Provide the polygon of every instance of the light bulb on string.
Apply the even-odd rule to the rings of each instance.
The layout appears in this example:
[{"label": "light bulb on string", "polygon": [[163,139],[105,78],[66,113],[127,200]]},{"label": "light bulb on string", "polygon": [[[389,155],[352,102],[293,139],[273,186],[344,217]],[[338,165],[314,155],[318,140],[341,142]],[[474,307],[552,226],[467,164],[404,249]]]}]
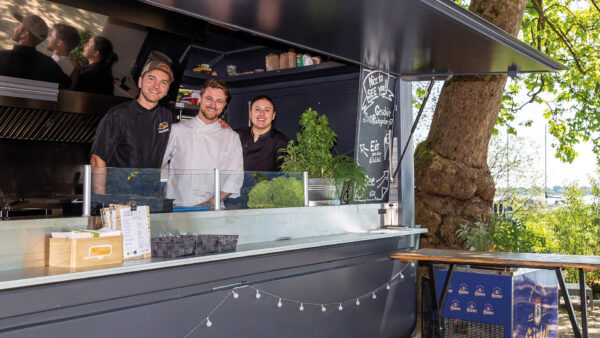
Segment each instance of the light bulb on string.
[{"label": "light bulb on string", "polygon": [[206,319],[206,325],[207,327],[211,327],[212,325],[212,323],[208,317]]},{"label": "light bulb on string", "polygon": [[356,300],[356,304],[357,306],[360,305],[360,302],[358,298]]},{"label": "light bulb on string", "polygon": [[377,297],[374,291],[372,294],[372,299],[376,299]]},{"label": "light bulb on string", "polygon": [[411,262],[410,264],[412,268],[413,267],[415,266],[415,262]]},{"label": "light bulb on string", "polygon": [[321,311],[324,312],[326,311],[326,309],[324,305],[321,305]]},{"label": "light bulb on string", "polygon": [[304,309],[303,303],[300,303],[299,310],[299,311],[303,311]]},{"label": "light bulb on string", "polygon": [[343,310],[342,304],[340,303],[338,307],[338,310],[341,311]]},{"label": "light bulb on string", "polygon": [[400,277],[402,279],[406,278],[405,277],[401,272]]},{"label": "light bulb on string", "polygon": [[261,295],[259,291],[258,290],[257,288],[256,292],[256,296],[255,294],[256,299],[262,298],[261,297]]},{"label": "light bulb on string", "polygon": [[281,308],[283,304],[282,305],[282,300],[280,297],[279,300],[277,304],[277,307],[280,308]]},{"label": "light bulb on string", "polygon": [[389,290],[390,290],[391,287],[390,286],[388,282],[386,285],[386,289]]},{"label": "light bulb on string", "polygon": [[234,291],[236,290],[232,291],[233,297],[233,298],[237,299],[239,296],[239,294]]}]

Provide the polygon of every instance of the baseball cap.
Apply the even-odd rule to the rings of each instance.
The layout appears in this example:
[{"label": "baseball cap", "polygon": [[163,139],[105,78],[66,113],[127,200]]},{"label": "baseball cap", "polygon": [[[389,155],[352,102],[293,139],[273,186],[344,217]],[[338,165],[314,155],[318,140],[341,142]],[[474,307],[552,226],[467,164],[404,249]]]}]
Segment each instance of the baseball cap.
[{"label": "baseball cap", "polygon": [[169,77],[170,82],[174,81],[173,73],[169,64],[165,62],[156,60],[152,61],[147,62],[142,71],[142,77],[148,72],[153,70],[157,70],[165,72]]},{"label": "baseball cap", "polygon": [[23,24],[23,27],[29,31],[32,35],[40,40],[45,40],[48,35],[48,27],[43,19],[36,15],[29,15],[24,17],[21,13],[13,13],[14,18]]}]

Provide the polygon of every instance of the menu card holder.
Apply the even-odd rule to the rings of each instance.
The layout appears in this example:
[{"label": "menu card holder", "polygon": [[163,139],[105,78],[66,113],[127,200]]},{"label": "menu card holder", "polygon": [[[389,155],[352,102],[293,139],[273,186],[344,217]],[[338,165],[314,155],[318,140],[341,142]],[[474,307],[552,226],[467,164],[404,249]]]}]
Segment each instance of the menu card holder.
[{"label": "menu card holder", "polygon": [[150,234],[151,236],[149,206],[143,206],[115,205],[116,215],[116,219],[117,229],[122,231],[123,241],[123,260],[145,258],[151,258],[151,253]]}]

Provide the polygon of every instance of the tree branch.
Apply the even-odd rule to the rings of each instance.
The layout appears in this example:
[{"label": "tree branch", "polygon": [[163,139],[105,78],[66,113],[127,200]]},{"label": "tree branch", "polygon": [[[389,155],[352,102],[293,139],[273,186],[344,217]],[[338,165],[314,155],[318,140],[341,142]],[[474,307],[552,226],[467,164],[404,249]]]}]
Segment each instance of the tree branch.
[{"label": "tree branch", "polygon": [[600,8],[599,7],[595,0],[590,0],[592,4],[598,12],[600,12]]},{"label": "tree branch", "polygon": [[547,22],[553,32],[558,35],[558,36],[563,42],[566,46],[569,51],[569,53],[573,58],[575,62],[576,66],[581,74],[587,74],[582,67],[579,59],[575,52],[569,39],[560,29],[556,28],[554,24],[545,16],[544,10],[539,0],[530,0],[534,7],[540,17],[540,19],[543,18],[544,22]]}]

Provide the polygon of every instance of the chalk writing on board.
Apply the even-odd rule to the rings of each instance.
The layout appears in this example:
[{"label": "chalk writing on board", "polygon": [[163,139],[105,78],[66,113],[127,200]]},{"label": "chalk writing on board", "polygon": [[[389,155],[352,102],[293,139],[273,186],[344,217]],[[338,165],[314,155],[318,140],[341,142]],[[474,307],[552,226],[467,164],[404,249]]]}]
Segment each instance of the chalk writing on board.
[{"label": "chalk writing on board", "polygon": [[397,78],[381,71],[362,68],[361,72],[357,118],[357,135],[355,149],[355,160],[368,171],[369,195],[364,197],[363,201],[382,201],[387,198],[389,190],[389,158],[390,140],[389,131],[393,126],[394,121],[396,84]]},{"label": "chalk writing on board", "polygon": [[381,103],[389,102],[393,104],[394,94],[389,88],[390,79],[396,79],[388,74],[378,71],[373,71],[364,77],[362,84],[362,89],[365,95],[361,105],[362,116],[361,117],[361,122],[378,126],[391,127],[393,120],[393,115],[389,106]]}]

